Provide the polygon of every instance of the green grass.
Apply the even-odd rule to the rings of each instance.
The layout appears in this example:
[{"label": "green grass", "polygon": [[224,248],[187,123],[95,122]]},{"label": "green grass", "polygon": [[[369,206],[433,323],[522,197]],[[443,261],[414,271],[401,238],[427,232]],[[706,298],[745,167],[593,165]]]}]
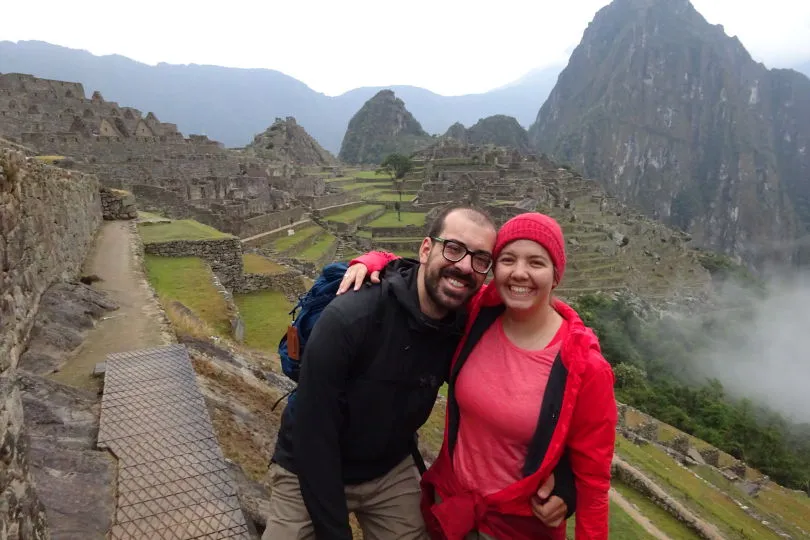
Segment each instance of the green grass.
[{"label": "green grass", "polygon": [[810,535],[810,498],[805,495],[799,495],[773,483],[769,482],[766,488],[762,490],[755,499],[741,490],[716,470],[708,466],[699,466],[694,469],[699,476],[725,492],[732,494],[739,501],[752,508],[765,519],[775,524],[793,537],[797,538]]},{"label": "green grass", "polygon": [[331,234],[325,234],[325,235],[306,249],[296,256],[296,258],[307,261],[314,261],[319,259],[331,246],[337,239]]},{"label": "green grass", "polygon": [[382,206],[376,205],[362,205],[340,213],[329,216],[325,219],[328,221],[340,223],[351,223],[365,216],[383,208]]},{"label": "green grass", "polygon": [[700,538],[697,534],[682,523],[669,513],[635,490],[631,487],[615,479],[611,483],[612,487],[638,508],[639,512],[649,519],[656,527],[673,540],[690,540]]},{"label": "green grass", "polygon": [[[612,540],[641,540],[654,539],[654,537],[648,533],[628,514],[617,505],[611,502],[609,514],[609,538]],[[566,534],[569,539],[575,539],[575,533],[576,513],[567,523],[567,529]]]},{"label": "green grass", "polygon": [[392,186],[390,182],[352,182],[354,183],[343,184],[339,187],[345,191],[356,191],[365,193],[370,191],[385,190],[390,190]]},{"label": "green grass", "polygon": [[155,213],[140,211],[140,209],[137,213],[139,219],[146,220],[163,220],[167,219],[159,214]]},{"label": "green grass", "polygon": [[[400,201],[400,197],[398,193],[382,192],[373,196],[373,200],[384,202]],[[417,194],[411,193],[403,193],[401,200],[403,202],[410,202],[414,200]]]},{"label": "green grass", "polygon": [[279,252],[285,251],[313,236],[324,231],[321,227],[315,225],[299,229],[291,236],[285,236],[275,239],[272,243],[272,247]]},{"label": "green grass", "polygon": [[234,295],[234,300],[238,307],[245,325],[244,343],[249,347],[266,351],[275,351],[281,338],[285,331],[290,320],[289,312],[292,306],[280,291],[261,291],[256,293]]},{"label": "green grass", "polygon": [[265,257],[255,254],[249,254],[243,254],[243,259],[244,273],[253,274],[269,274],[271,275],[285,273],[288,269],[281,265],[270,260]]},{"label": "green grass", "polygon": [[386,174],[379,174],[375,171],[357,171],[351,174],[352,177],[363,179],[372,179],[391,180],[390,175]]},{"label": "green grass", "polygon": [[228,238],[232,236],[216,229],[193,220],[177,220],[170,223],[139,224],[138,228],[144,243],[153,243],[166,242],[178,240],[202,240]]},{"label": "green grass", "polygon": [[227,306],[224,299],[213,285],[211,271],[202,259],[195,257],[163,257],[146,254],[145,259],[146,274],[164,306],[170,304],[172,300],[177,300],[193,311],[201,319],[208,324],[221,336],[230,336],[230,323],[227,316]]},{"label": "green grass", "polygon": [[716,525],[727,538],[773,538],[774,534],[766,527],[748,515],[731,499],[678,464],[662,450],[652,445],[637,446],[621,437],[617,437],[616,452],[630,463],[640,469],[668,493],[683,503],[706,520]]},{"label": "green grass", "polygon": [[419,212],[401,212],[401,221],[398,219],[396,211],[391,211],[384,214],[367,225],[367,227],[401,227],[414,225],[419,226],[424,225],[426,214]]}]

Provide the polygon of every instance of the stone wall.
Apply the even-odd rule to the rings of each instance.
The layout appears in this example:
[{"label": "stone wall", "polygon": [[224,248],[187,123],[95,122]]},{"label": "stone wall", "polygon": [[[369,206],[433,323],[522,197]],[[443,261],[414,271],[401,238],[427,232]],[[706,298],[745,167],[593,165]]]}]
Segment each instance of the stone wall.
[{"label": "stone wall", "polygon": [[306,291],[300,272],[287,272],[280,274],[244,274],[242,282],[238,288],[238,292],[243,293],[248,293],[267,290],[277,290],[283,292],[288,299],[295,299]]},{"label": "stone wall", "polygon": [[246,220],[241,224],[240,231],[233,234],[239,234],[240,237],[245,238],[264,232],[276,229],[297,221],[301,220],[304,216],[306,209],[302,207],[296,207],[287,210],[269,213]]},{"label": "stone wall", "polygon": [[103,219],[108,220],[124,220],[137,218],[137,209],[134,196],[130,193],[126,191],[102,187],[100,191],[100,197],[102,208]]},{"label": "stone wall", "polygon": [[48,286],[57,279],[74,275],[82,263],[102,219],[102,213],[98,180],[94,177],[52,167],[25,158],[21,153],[0,149],[0,371],[15,367],[41,295]]},{"label": "stone wall", "polygon": [[200,240],[179,240],[175,241],[144,244],[144,253],[169,257],[180,257],[189,256],[200,257],[209,263],[213,271],[225,287],[232,289],[240,283],[243,273],[242,246],[239,238],[226,238],[222,239]]},{"label": "stone wall", "polygon": [[703,521],[683,505],[670,496],[666,492],[636,469],[619,458],[615,456],[612,465],[612,477],[628,485],[666,511],[688,527],[700,537],[707,540],[720,540],[724,538],[716,528],[711,524]]},{"label": "stone wall", "polygon": [[37,498],[28,462],[27,437],[23,425],[23,411],[17,379],[17,366],[43,293],[54,281],[75,275],[84,259],[102,218],[98,181],[95,177],[74,173],[45,165],[4,147],[0,152],[0,454],[2,473],[0,477],[0,529],[0,538],[49,538],[44,508]]},{"label": "stone wall", "polygon": [[298,198],[302,203],[312,209],[321,209],[333,206],[345,204],[353,201],[357,199],[358,194],[349,192],[347,193],[339,193],[315,197],[299,195]]}]

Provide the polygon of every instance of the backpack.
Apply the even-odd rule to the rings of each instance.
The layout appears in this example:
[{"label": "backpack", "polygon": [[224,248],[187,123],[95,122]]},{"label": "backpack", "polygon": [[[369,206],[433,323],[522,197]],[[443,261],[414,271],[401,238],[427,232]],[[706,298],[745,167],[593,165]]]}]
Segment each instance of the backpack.
[{"label": "backpack", "polygon": [[349,265],[343,262],[336,262],[324,266],[321,272],[310,289],[300,297],[298,302],[289,313],[292,317],[292,321],[279,343],[278,350],[282,370],[285,375],[294,381],[298,381],[300,370],[300,361],[303,355],[308,338],[323,310],[335,297],[340,284]]}]

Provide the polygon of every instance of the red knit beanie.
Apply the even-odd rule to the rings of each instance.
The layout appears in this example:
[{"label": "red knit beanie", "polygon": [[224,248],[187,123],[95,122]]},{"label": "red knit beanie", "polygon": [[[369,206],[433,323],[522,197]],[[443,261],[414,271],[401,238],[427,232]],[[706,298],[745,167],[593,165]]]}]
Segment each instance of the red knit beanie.
[{"label": "red knit beanie", "polygon": [[535,241],[545,248],[549,255],[556,272],[557,283],[561,283],[566,265],[566,259],[564,239],[562,230],[557,221],[549,216],[539,213],[533,212],[518,215],[506,222],[499,230],[493,255],[496,261],[501,251],[507,244],[516,240],[525,239]]}]

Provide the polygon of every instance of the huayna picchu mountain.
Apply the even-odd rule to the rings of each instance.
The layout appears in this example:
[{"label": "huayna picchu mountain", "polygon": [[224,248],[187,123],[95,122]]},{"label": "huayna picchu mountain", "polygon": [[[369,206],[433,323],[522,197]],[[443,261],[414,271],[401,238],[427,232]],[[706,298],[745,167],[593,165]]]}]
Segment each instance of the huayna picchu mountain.
[{"label": "huayna picchu mountain", "polygon": [[769,69],[753,60],[739,40],[726,35],[722,26],[709,24],[687,0],[615,0],[597,13],[530,130],[532,146],[580,169],[584,175],[598,179],[608,192],[660,219],[691,232],[697,243],[736,255],[756,265],[770,259],[800,263],[810,262],[810,249],[795,241],[805,236],[810,225],[810,79],[793,70]]},{"label": "huayna picchu mountain", "polygon": [[424,131],[421,125],[406,108],[404,102],[395,96],[392,90],[382,90],[367,101],[351,119],[342,143],[339,158],[346,163],[380,163],[388,154],[396,152],[406,154],[425,148],[434,142],[434,138]]}]

